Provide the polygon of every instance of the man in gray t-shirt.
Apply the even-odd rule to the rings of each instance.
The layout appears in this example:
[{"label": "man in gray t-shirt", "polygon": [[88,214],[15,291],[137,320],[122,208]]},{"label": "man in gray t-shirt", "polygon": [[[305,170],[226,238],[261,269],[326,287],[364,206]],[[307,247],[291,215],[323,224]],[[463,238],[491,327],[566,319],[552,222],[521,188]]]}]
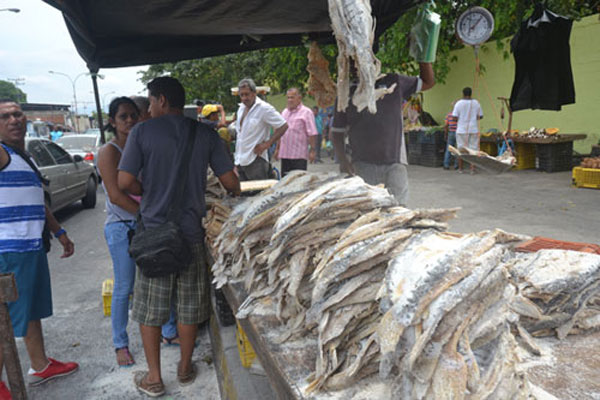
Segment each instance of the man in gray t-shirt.
[{"label": "man in gray t-shirt", "polygon": [[118,184],[120,189],[134,195],[142,195],[140,211],[143,224],[148,228],[165,223],[169,207],[173,200],[179,167],[187,143],[188,131],[195,125],[195,137],[184,194],[181,216],[178,222],[191,249],[192,260],[189,266],[180,273],[158,278],[148,278],[136,269],[132,315],[132,319],[140,323],[143,344],[149,371],[137,373],[134,379],[136,387],[142,392],[155,397],[165,393],[160,366],[160,327],[168,320],[171,308],[175,302],[181,355],[177,373],[180,384],[190,384],[195,378],[196,373],[192,363],[192,356],[198,325],[209,318],[209,286],[207,266],[205,265],[203,241],[204,235],[200,220],[205,214],[205,191],[208,165],[227,190],[237,195],[240,191],[239,181],[233,170],[233,165],[217,133],[205,125],[183,116],[185,93],[180,83],[174,78],[160,76],[148,84],[151,119],[135,126],[129,136],[119,165]]},{"label": "man in gray t-shirt", "polygon": [[[412,77],[396,74],[388,74],[376,81],[377,88],[389,88],[396,84],[394,91],[377,101],[377,114],[371,114],[366,109],[359,113],[354,105],[350,104],[345,112],[337,111],[337,103],[332,126],[334,150],[339,161],[341,172],[360,175],[367,183],[374,185],[382,183],[395,197],[400,205],[406,205],[408,198],[407,158],[403,132],[402,109],[402,102],[416,92],[426,90],[434,86],[434,75],[431,63],[420,63],[420,77]],[[352,154],[352,162],[346,157],[344,137],[348,133]]]}]

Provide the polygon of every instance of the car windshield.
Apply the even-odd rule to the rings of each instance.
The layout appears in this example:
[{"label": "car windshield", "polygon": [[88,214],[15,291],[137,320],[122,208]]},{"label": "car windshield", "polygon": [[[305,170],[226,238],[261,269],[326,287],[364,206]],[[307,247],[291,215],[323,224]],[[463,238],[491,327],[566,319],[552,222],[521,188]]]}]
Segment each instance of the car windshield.
[{"label": "car windshield", "polygon": [[56,142],[58,144],[62,147],[67,150],[77,149],[86,150],[91,150],[95,147],[96,143],[96,137],[90,136],[79,136],[73,135],[71,136],[64,136],[58,139]]}]

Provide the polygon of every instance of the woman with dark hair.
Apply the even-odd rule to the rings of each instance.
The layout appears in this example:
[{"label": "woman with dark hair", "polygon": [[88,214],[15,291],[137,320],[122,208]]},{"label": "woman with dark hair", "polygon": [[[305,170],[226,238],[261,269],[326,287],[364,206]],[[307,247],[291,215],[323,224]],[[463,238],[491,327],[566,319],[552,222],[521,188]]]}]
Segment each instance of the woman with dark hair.
[{"label": "woman with dark hair", "polygon": [[135,263],[128,253],[128,232],[135,229],[135,220],[139,205],[135,200],[120,190],[117,185],[118,165],[130,131],[138,121],[139,113],[136,105],[129,97],[117,97],[111,102],[109,108],[109,122],[106,129],[114,134],[113,138],[100,149],[98,155],[98,169],[102,179],[102,185],[106,194],[106,205],[107,217],[105,223],[105,238],[113,261],[114,279],[114,285],[111,309],[112,335],[118,366],[129,366],[134,364],[134,360],[128,348],[128,336],[126,331],[128,320],[129,297],[132,293],[133,289],[135,270]]}]

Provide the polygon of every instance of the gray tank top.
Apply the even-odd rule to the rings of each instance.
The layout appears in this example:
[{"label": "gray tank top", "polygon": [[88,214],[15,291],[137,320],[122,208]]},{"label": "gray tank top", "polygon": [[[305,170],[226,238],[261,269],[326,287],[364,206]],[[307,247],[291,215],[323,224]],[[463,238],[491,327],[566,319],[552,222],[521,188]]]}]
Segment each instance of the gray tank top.
[{"label": "gray tank top", "polygon": [[[108,223],[127,221],[127,222],[136,220],[136,216],[130,213],[117,205],[110,202],[109,198],[108,193],[104,184],[104,181],[102,181],[102,186],[104,190],[106,197],[105,203],[107,214],[105,224],[110,224]],[[108,142],[108,144],[114,146],[122,155],[122,150],[116,143],[112,142]]]}]

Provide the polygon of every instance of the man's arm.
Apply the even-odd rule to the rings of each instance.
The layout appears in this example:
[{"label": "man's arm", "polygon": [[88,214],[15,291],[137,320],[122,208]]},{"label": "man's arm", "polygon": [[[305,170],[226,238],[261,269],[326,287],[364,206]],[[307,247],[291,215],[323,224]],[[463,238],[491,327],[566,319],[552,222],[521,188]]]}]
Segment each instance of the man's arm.
[{"label": "man's arm", "polygon": [[254,154],[260,155],[266,150],[274,143],[278,141],[288,128],[287,122],[280,127],[275,129],[273,134],[270,139],[264,142],[257,144],[254,149]]},{"label": "man's arm", "polygon": [[218,127],[223,127],[227,126],[226,116],[225,111],[222,105],[218,104],[217,107],[218,110],[220,114],[220,119],[218,125]]},{"label": "man's arm", "polygon": [[9,156],[7,152],[4,148],[0,146],[0,171],[5,168],[8,164],[10,159]]},{"label": "man's arm", "polygon": [[[63,253],[60,258],[65,258],[69,257],[74,254],[74,245],[67,235],[67,234],[63,229],[63,233],[57,238],[63,247]],[[60,225],[46,204],[45,209],[46,220],[48,224],[49,229],[54,235],[62,229]]]},{"label": "man's arm", "polygon": [[340,163],[340,172],[347,173],[353,175],[355,174],[354,168],[348,159],[346,155],[345,148],[345,129],[338,128],[332,127],[331,132],[333,136],[333,144],[335,153]]},{"label": "man's arm", "polygon": [[118,173],[118,188],[121,190],[130,194],[141,196],[143,193],[141,182],[139,182],[135,176],[128,172],[121,170]]},{"label": "man's arm", "polygon": [[433,68],[431,63],[419,63],[420,74],[419,76],[422,81],[422,85],[421,90],[423,91],[427,90],[431,88],[435,85],[435,80]]},{"label": "man's arm", "polygon": [[310,147],[309,156],[309,160],[311,163],[315,161],[316,156],[317,136],[318,135],[311,135],[313,136],[309,136],[309,143]]},{"label": "man's arm", "polygon": [[234,171],[229,171],[219,176],[218,175],[218,179],[228,192],[235,196],[239,196],[241,194],[240,183],[238,178]]}]

